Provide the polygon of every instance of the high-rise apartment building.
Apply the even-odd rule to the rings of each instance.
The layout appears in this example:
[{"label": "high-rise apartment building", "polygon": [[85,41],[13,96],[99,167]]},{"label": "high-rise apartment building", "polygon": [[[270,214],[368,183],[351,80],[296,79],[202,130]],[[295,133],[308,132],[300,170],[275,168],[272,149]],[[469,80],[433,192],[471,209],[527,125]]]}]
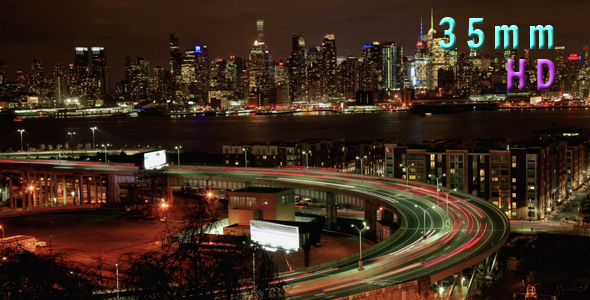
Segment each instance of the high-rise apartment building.
[{"label": "high-rise apartment building", "polygon": [[305,40],[304,35],[300,34],[292,34],[292,48],[289,60],[289,95],[291,102],[301,102],[303,93],[304,86],[305,70],[306,65],[305,60]]},{"label": "high-rise apartment building", "polygon": [[326,34],[323,41],[322,46],[322,59],[321,63],[322,75],[322,84],[324,96],[327,98],[336,96],[337,86],[337,54],[335,36],[334,34]]}]

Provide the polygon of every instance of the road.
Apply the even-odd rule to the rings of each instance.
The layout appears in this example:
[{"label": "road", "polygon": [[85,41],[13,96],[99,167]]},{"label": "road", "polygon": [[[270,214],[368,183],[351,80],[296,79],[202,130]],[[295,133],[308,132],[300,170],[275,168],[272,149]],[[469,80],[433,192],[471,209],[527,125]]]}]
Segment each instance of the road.
[{"label": "road", "polygon": [[[326,171],[313,170],[307,177],[304,170],[266,169],[257,169],[249,168],[247,172],[242,168],[206,167],[168,168],[168,173],[174,174],[223,176],[270,180],[278,182],[295,182],[310,186],[328,186],[342,190],[354,191],[387,202],[399,210],[407,222],[407,228],[401,228],[401,234],[382,249],[368,256],[363,256],[365,269],[360,272],[356,261],[346,263],[310,273],[291,273],[282,278],[288,283],[287,290],[293,299],[330,299],[363,292],[373,288],[426,277],[437,273],[485,253],[505,239],[510,225],[506,216],[498,209],[486,201],[463,193],[453,193],[449,198],[449,203],[445,203],[446,197],[442,192],[438,197],[435,189],[411,183],[406,192],[406,183],[385,178],[365,176],[364,182],[359,175]],[[50,161],[51,167],[72,169],[81,168],[87,169],[130,170],[130,166],[109,165],[107,167],[91,163],[63,162],[60,166]],[[0,160],[0,163],[24,163],[17,160]],[[422,238],[425,231],[426,238]]]}]

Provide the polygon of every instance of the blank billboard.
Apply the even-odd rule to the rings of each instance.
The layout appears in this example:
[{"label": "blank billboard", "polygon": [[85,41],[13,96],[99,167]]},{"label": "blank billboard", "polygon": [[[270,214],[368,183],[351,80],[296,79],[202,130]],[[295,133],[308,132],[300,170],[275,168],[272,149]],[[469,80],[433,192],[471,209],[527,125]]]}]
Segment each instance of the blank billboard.
[{"label": "blank billboard", "polygon": [[251,240],[264,246],[293,251],[298,251],[300,246],[299,241],[299,228],[296,226],[289,226],[261,220],[250,220],[251,234]]},{"label": "blank billboard", "polygon": [[144,153],[144,168],[147,169],[158,169],[166,165],[166,157],[165,150],[160,150],[158,151],[148,152]]}]

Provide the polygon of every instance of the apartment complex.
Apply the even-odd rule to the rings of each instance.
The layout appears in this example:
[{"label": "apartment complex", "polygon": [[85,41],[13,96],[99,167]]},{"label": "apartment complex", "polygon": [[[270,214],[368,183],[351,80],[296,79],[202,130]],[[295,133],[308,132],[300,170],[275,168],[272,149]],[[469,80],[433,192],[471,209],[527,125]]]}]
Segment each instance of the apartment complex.
[{"label": "apartment complex", "polygon": [[542,220],[567,198],[589,177],[590,165],[590,132],[577,128],[556,128],[536,132],[530,140],[524,141],[501,139],[440,140],[399,145],[395,139],[378,140],[345,145],[344,139],[324,141],[289,142],[263,145],[223,145],[225,166],[243,166],[247,155],[249,167],[281,167],[302,166],[344,169],[344,171],[417,181],[424,183],[436,184],[437,177],[439,186],[464,192],[488,200],[506,213],[511,219]]}]

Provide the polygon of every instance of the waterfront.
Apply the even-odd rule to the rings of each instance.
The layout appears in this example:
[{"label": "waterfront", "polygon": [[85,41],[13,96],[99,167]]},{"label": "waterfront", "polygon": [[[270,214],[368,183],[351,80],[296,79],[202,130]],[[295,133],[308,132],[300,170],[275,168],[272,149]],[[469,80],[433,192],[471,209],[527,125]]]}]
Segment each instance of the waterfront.
[{"label": "waterfront", "polygon": [[[293,114],[273,116],[189,116],[179,117],[159,116],[131,118],[127,117],[98,117],[58,119],[50,118],[26,119],[22,122],[2,123],[4,138],[0,140],[0,146],[3,151],[20,148],[20,135],[17,129],[24,129],[23,141],[36,149],[40,144],[53,145],[69,143],[70,145],[92,143],[92,132],[89,128],[96,126],[95,141],[98,145],[105,143],[112,144],[114,149],[125,148],[153,146],[171,149],[180,144],[184,150],[198,150],[213,153],[221,153],[221,146],[230,143],[263,143],[267,141],[278,141],[345,138],[346,142],[369,141],[378,138],[397,138],[399,143],[438,139],[455,139],[496,137],[522,139],[527,138],[535,129],[550,128],[553,123],[558,126],[574,125],[583,126],[590,124],[590,111],[586,109],[555,109],[551,110],[516,110],[476,111],[464,113],[436,115],[425,117],[406,112],[355,114],[336,114],[328,113],[306,114]],[[77,132],[72,137],[68,132]]]}]

